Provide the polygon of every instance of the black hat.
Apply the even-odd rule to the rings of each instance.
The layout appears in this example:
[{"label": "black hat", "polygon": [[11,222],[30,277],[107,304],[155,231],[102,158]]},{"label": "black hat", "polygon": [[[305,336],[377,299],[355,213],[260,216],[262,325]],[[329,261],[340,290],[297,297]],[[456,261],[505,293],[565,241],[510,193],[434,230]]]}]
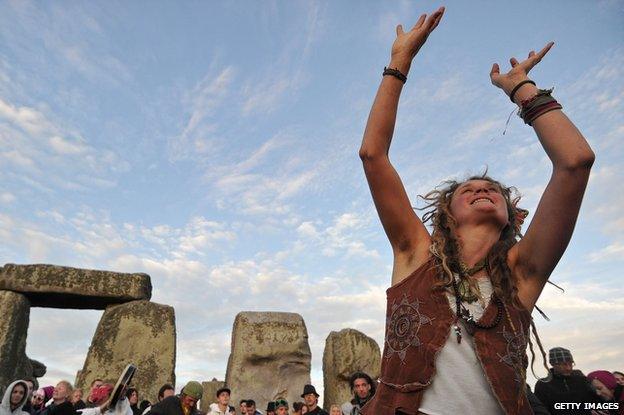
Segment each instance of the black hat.
[{"label": "black hat", "polygon": [[216,397],[220,397],[218,396],[223,392],[227,392],[230,396],[231,394],[231,390],[227,387],[220,387],[216,392]]},{"label": "black hat", "polygon": [[314,394],[317,398],[320,396],[316,391],[314,386],[312,385],[306,384],[304,387],[303,393],[301,395],[302,399],[305,395],[310,394]]},{"label": "black hat", "polygon": [[269,401],[267,405],[267,407],[266,411],[274,411],[276,410],[275,406],[275,402],[273,401]]}]

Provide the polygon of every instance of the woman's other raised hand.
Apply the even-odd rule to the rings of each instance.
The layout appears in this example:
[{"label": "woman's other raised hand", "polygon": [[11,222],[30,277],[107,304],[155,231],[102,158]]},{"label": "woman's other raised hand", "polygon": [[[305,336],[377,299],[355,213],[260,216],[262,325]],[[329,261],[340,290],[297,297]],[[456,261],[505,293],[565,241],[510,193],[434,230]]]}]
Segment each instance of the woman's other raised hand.
[{"label": "woman's other raised hand", "polygon": [[498,63],[493,64],[490,74],[492,84],[500,88],[509,96],[514,87],[523,81],[528,79],[528,74],[533,67],[537,65],[553,46],[555,42],[550,42],[539,52],[531,51],[528,56],[524,61],[520,62],[513,56],[510,60],[511,68],[509,72],[501,74]]},{"label": "woman's other raised hand", "polygon": [[426,14],[421,15],[415,25],[406,33],[401,25],[398,25],[396,29],[397,36],[392,46],[391,53],[391,60],[390,67],[397,69],[404,74],[408,72],[412,61],[429,36],[438,25],[442,18],[445,10],[444,6],[440,8],[428,17]]}]

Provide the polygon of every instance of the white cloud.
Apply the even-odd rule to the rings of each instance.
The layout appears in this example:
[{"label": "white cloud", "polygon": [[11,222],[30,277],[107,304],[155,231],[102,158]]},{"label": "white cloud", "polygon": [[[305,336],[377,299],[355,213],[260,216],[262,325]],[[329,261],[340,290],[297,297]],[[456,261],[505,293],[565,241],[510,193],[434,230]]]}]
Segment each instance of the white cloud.
[{"label": "white cloud", "polygon": [[188,118],[182,131],[179,135],[169,140],[169,152],[172,160],[191,158],[208,153],[214,156],[216,149],[215,135],[219,129],[219,124],[214,117],[217,110],[231,93],[230,89],[236,72],[233,66],[228,66],[219,70],[211,70],[187,93],[183,103],[187,108]]},{"label": "white cloud", "polygon": [[51,146],[57,153],[62,154],[67,154],[71,155],[84,153],[87,149],[85,145],[77,141],[72,142],[59,136],[54,136],[50,138],[49,142]]},{"label": "white cloud", "polygon": [[[0,154],[0,158],[13,165],[19,167],[20,178],[28,184],[32,183],[38,186],[74,190],[86,190],[91,188],[110,187],[115,185],[115,176],[128,170],[129,165],[114,152],[92,146],[73,129],[62,126],[60,122],[54,122],[54,114],[46,114],[47,110],[13,104],[0,98],[0,119],[5,121],[0,127],[0,142],[4,150]],[[15,168],[5,173],[16,174]],[[0,173],[7,168],[0,167]],[[4,162],[1,166],[7,166]]]},{"label": "white cloud", "polygon": [[0,203],[7,204],[13,203],[16,199],[16,196],[9,192],[4,192],[0,193]]}]

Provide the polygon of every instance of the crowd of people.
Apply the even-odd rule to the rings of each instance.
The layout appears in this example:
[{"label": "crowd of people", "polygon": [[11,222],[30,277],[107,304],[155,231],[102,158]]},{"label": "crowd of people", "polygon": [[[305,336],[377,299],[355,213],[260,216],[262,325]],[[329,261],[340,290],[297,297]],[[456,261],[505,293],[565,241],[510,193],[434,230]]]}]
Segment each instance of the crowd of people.
[{"label": "crowd of people", "polygon": [[[97,378],[91,384],[88,393],[84,396],[82,389],[73,387],[70,382],[63,380],[52,386],[47,386],[36,389],[34,379],[16,380],[6,387],[0,407],[0,415],[230,415],[358,415],[360,409],[375,393],[376,382],[366,373],[356,371],[351,378],[350,383],[354,395],[352,400],[340,404],[331,404],[329,413],[319,406],[319,396],[314,385],[305,385],[301,394],[302,401],[289,403],[287,399],[280,397],[268,403],[267,408],[263,411],[257,407],[255,399],[242,399],[237,408],[231,404],[231,389],[227,387],[218,388],[214,397],[204,397],[202,385],[196,381],[189,381],[177,395],[172,384],[164,384],[159,390],[156,403],[140,399],[140,391],[134,387],[129,387],[124,391],[123,398],[112,404],[113,384]],[[202,399],[212,401],[207,412],[200,411],[198,403]]]},{"label": "crowd of people", "polygon": [[[134,387],[127,388],[122,399],[111,406],[111,395],[114,389],[113,384],[97,379],[92,382],[85,397],[81,388],[74,388],[70,382],[63,380],[52,386],[47,386],[36,389],[34,380],[16,380],[6,387],[0,406],[0,415],[266,415],[359,415],[363,406],[375,395],[377,382],[364,372],[355,372],[349,380],[353,398],[346,402],[328,404],[329,413],[318,405],[319,395],[313,385],[305,385],[301,394],[302,401],[290,403],[282,397],[269,402],[265,410],[257,408],[255,399],[241,399],[236,408],[231,401],[231,389],[226,386],[219,388],[214,396],[204,396],[203,386],[198,381],[189,381],[177,395],[172,384],[164,384],[159,390],[156,403],[140,399],[140,391]],[[549,351],[550,368],[548,377],[537,381],[533,394],[527,384],[527,391],[533,412],[537,415],[550,415],[568,413],[595,415],[624,414],[624,373],[617,371],[597,370],[584,375],[580,370],[574,369],[575,364],[571,351],[562,347],[555,347]],[[202,399],[212,401],[207,412],[200,411],[198,403]]]}]

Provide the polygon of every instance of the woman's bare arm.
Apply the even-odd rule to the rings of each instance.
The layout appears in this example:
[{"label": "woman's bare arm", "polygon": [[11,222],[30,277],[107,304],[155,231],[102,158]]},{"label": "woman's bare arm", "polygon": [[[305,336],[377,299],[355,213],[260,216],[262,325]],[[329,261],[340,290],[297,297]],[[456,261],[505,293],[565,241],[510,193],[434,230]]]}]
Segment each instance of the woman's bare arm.
[{"label": "woman's bare arm", "polygon": [[[595,156],[585,138],[561,110],[553,110],[537,118],[532,124],[539,140],[552,163],[553,168],[550,180],[541,198],[534,216],[522,240],[509,253],[510,265],[517,279],[520,300],[527,308],[532,309],[549,277],[563,254],[571,238]],[[496,64],[492,71],[492,81],[508,94],[518,83],[527,78],[529,70],[538,63],[554,44],[550,43],[540,53],[531,52],[526,60],[520,63],[514,57],[510,61],[513,69],[507,74],[500,75]],[[524,84],[513,97],[517,104],[537,94],[537,88],[530,84]]]},{"label": "woman's bare arm", "polygon": [[[398,104],[403,85],[402,81],[393,76],[384,76],[374,101],[368,120],[359,154],[363,162],[365,172],[377,211],[394,252],[394,266],[392,280],[393,285],[399,282],[406,277],[427,258],[430,239],[427,230],[413,210],[405,189],[398,174],[390,162],[388,154],[395,124]],[[409,71],[412,60],[441,19],[445,8],[440,8],[428,18],[423,14],[414,27],[408,32],[404,32],[401,26],[397,26],[397,37],[393,45],[389,68],[397,69],[406,76]]]}]

